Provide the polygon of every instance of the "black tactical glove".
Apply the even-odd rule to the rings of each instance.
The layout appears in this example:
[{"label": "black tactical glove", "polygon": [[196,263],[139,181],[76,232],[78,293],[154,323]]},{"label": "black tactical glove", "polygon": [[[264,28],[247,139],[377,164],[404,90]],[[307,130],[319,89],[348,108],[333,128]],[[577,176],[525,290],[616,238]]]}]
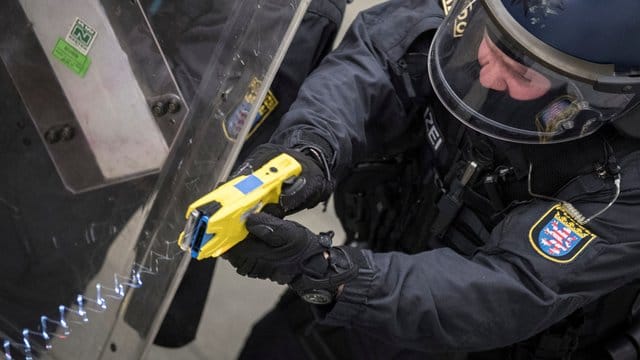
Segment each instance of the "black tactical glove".
[{"label": "black tactical glove", "polygon": [[293,182],[284,186],[280,199],[280,206],[286,215],[306,208],[311,208],[323,201],[327,200],[333,190],[333,185],[329,171],[329,166],[327,160],[329,149],[325,149],[328,145],[320,147],[302,147],[294,149],[288,148],[282,145],[268,143],[258,146],[234,172],[233,177],[249,174],[280,154],[285,153],[296,159],[302,165],[302,172]]},{"label": "black tactical glove", "polygon": [[246,225],[250,235],[223,255],[236,269],[239,274],[262,279],[269,279],[280,284],[287,284],[307,301],[318,304],[325,304],[331,302],[335,296],[338,286],[357,276],[358,269],[366,263],[360,250],[348,247],[331,247],[332,233],[322,233],[316,235],[300,224],[275,217],[265,213],[257,213],[248,217]]}]

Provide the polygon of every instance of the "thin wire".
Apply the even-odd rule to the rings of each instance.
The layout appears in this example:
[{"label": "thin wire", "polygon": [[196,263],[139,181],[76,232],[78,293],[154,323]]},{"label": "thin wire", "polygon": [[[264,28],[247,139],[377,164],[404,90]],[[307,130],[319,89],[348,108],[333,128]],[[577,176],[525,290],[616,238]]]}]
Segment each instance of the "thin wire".
[{"label": "thin wire", "polygon": [[611,201],[603,208],[588,218],[587,218],[572,204],[570,202],[546,195],[537,194],[532,191],[532,164],[529,162],[528,183],[528,191],[531,196],[534,197],[557,202],[560,202],[565,209],[580,225],[584,225],[601,215],[613,205],[617,200],[621,191],[621,176],[619,173],[614,176],[614,184],[616,188],[615,193]]},{"label": "thin wire", "polygon": [[[27,328],[22,329],[22,341],[0,336],[0,356],[5,360],[13,360],[12,349],[17,351],[27,360],[34,360],[34,348],[40,347],[32,342],[33,337],[41,338],[44,342],[44,350],[51,350],[53,346],[51,342],[54,338],[63,340],[68,338],[73,330],[71,324],[82,326],[92,320],[93,315],[103,313],[109,309],[109,305],[118,306],[120,300],[124,298],[128,289],[136,289],[143,286],[143,275],[155,275],[159,273],[161,262],[174,260],[176,255],[182,252],[175,242],[165,242],[166,249],[162,252],[151,250],[149,258],[143,263],[133,263],[130,274],[125,276],[114,272],[113,288],[105,286],[101,283],[96,283],[95,299],[82,294],[77,294],[75,303],[69,306],[59,304],[58,311],[58,317],[52,318],[42,315],[40,319],[40,328],[35,330]],[[108,299],[116,300],[114,304],[109,304]]]}]

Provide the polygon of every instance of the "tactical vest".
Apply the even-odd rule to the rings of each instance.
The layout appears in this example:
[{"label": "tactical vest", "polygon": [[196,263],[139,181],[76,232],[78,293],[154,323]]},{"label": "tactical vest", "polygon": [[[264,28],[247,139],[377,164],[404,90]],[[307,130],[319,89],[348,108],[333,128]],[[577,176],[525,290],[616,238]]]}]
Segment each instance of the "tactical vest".
[{"label": "tactical vest", "polygon": [[[495,140],[467,128],[449,114],[430,89],[427,71],[427,48],[414,45],[396,65],[392,79],[406,108],[414,119],[414,127],[398,145],[395,153],[374,158],[356,165],[348,176],[338,184],[334,195],[336,211],[346,232],[347,241],[379,252],[396,251],[415,253],[441,247],[450,247],[467,257],[484,244],[491,231],[511,208],[532,200],[529,190],[529,173],[534,174],[531,178],[531,191],[551,197],[576,175],[606,171],[612,155],[618,158],[638,149],[637,140],[624,136],[611,126],[601,129],[597,134],[567,143],[539,145],[518,144]],[[553,327],[523,342],[506,348],[469,356],[474,359],[558,359],[581,358],[577,348],[589,348],[587,358],[599,350],[606,359],[605,341],[614,342],[626,333],[636,331],[636,346],[640,339],[640,328],[637,309],[632,310],[640,292],[640,285],[632,285],[610,294],[582,309]],[[431,34],[425,33],[423,39],[418,38],[414,44],[427,44]]]}]

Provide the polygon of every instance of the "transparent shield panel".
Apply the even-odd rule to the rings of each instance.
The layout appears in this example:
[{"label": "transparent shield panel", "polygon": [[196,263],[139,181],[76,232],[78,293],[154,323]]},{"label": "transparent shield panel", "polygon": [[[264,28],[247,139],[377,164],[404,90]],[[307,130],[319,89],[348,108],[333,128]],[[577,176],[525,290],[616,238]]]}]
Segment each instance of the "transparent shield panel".
[{"label": "transparent shield panel", "polygon": [[66,0],[62,2],[44,2],[36,0],[10,0],[1,4],[3,16],[9,20],[0,39],[3,45],[0,56],[65,186],[72,192],[80,192],[160,171],[187,110],[178,89],[141,11],[135,2],[125,3],[113,0]]},{"label": "transparent shield panel", "polygon": [[0,334],[4,358],[85,359],[139,359],[150,345],[190,258],[177,247],[177,236],[184,226],[186,207],[228,176],[251,123],[259,120],[265,109],[261,104],[309,1],[294,0],[194,1],[114,1],[106,0],[45,2],[25,0],[7,0],[0,5],[0,116],[3,130],[0,134],[0,232],[4,238],[0,264]]}]

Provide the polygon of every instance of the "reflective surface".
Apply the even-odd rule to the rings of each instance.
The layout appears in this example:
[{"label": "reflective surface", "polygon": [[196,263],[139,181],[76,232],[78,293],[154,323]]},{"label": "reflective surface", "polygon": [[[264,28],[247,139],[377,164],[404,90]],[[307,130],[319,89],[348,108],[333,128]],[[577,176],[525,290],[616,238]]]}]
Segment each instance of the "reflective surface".
[{"label": "reflective surface", "polygon": [[[83,76],[48,54],[52,51],[29,18],[39,11],[53,15],[52,5],[25,1],[3,1],[0,47],[0,120],[4,126],[0,136],[0,230],[5,239],[0,262],[0,329],[5,357],[67,359],[140,358],[152,340],[188,259],[177,247],[176,238],[184,224],[185,206],[211,189],[228,174],[248,128],[244,125],[230,138],[227,124],[255,118],[262,99],[307,4],[276,0],[227,2],[226,15],[220,19],[197,18],[221,29],[215,43],[199,37],[185,39],[189,32],[178,33],[167,67],[160,51],[146,51],[156,45],[156,38],[147,26],[161,26],[157,2],[91,2],[90,9],[100,15],[96,42],[88,51],[89,56],[98,52],[97,40],[106,33],[113,49],[114,74],[94,82],[95,58]],[[113,122],[105,113],[88,122],[79,100],[68,89],[63,76],[90,89],[102,86],[99,98],[131,102],[136,109]],[[83,150],[53,151],[38,116],[63,124],[74,119],[79,124],[76,130],[85,138]],[[143,151],[159,151],[156,158],[137,157],[141,166],[134,171],[119,160],[110,162],[125,171],[106,177],[105,162],[97,158],[121,152],[123,137]],[[169,115],[169,109],[154,109],[158,98],[170,93],[166,101],[187,99],[174,114],[188,114],[184,121]],[[103,151],[86,135],[93,131],[101,137],[106,131],[115,137],[105,139]],[[72,14],[69,29],[74,25],[73,2],[55,2]],[[135,61],[137,52],[158,54],[144,63]],[[69,185],[72,177],[92,179],[75,188]],[[139,46],[125,40],[131,32],[142,38]],[[36,73],[44,77],[21,81],[20,75]],[[112,88],[100,82],[112,77],[119,83]],[[162,126],[162,118],[177,129],[173,133]],[[173,69],[182,92],[177,90],[169,69]],[[198,65],[184,55],[197,53]],[[89,153],[94,159],[80,158]],[[153,70],[165,67],[166,73]],[[156,166],[162,171],[154,175]]]},{"label": "reflective surface", "polygon": [[[8,18],[2,36],[2,59],[29,114],[40,135],[65,186],[74,193],[86,191],[159,171],[166,158],[171,144],[187,112],[176,85],[139,7],[134,3],[127,3],[124,7],[113,0],[67,0],[63,3],[23,0],[2,2],[2,14]],[[159,111],[159,104],[174,102],[172,110]]]}]

